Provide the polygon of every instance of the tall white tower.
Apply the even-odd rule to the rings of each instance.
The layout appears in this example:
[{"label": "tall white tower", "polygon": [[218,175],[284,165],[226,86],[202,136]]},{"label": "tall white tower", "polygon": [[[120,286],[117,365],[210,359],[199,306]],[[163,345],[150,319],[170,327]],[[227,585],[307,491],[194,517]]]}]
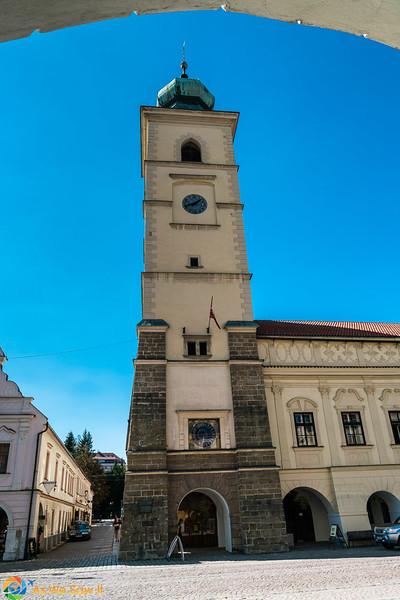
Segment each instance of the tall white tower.
[{"label": "tall white tower", "polygon": [[145,182],[144,208],[145,228],[145,270],[142,275],[143,320],[138,324],[139,346],[136,362],[127,450],[128,460],[121,555],[128,558],[162,556],[178,523],[185,545],[216,546],[248,552],[262,552],[286,548],[286,542],[277,470],[270,434],[261,365],[257,355],[256,334],[257,325],[253,320],[250,287],[238,179],[233,143],[239,116],[236,112],[214,111],[214,98],[201,81],[186,77],[186,63],[182,63],[183,73],[158,93],[158,107],[141,107],[142,172]]}]

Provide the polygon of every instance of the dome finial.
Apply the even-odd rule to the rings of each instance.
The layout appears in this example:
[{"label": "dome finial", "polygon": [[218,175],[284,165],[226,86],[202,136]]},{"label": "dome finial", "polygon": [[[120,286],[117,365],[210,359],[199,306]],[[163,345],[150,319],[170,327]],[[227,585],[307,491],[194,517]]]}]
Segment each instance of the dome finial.
[{"label": "dome finial", "polygon": [[188,69],[188,64],[186,61],[185,50],[186,52],[186,43],[184,40],[182,48],[182,61],[180,66],[181,66],[182,71],[181,78],[188,78],[188,76],[186,73],[187,67]]}]

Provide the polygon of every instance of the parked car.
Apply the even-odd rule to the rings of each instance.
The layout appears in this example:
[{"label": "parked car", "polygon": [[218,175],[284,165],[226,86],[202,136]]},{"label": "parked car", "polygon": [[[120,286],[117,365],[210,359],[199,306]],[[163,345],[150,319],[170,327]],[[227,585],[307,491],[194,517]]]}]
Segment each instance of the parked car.
[{"label": "parked car", "polygon": [[373,533],[375,542],[380,543],[386,548],[391,548],[395,546],[400,545],[400,517],[398,517],[393,524],[381,526],[376,526]]},{"label": "parked car", "polygon": [[69,533],[69,537],[70,541],[83,540],[87,540],[91,538],[91,528],[88,522],[82,521],[75,521],[71,527]]}]

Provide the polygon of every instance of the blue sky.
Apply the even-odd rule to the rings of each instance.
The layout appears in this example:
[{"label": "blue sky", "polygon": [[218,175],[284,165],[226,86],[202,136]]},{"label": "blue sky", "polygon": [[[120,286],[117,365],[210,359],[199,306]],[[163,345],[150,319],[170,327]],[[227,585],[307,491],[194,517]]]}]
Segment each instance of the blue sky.
[{"label": "blue sky", "polygon": [[[216,97],[216,109],[241,111],[236,147],[245,220],[255,313],[257,318],[399,321],[399,226],[400,52],[350,35],[218,11],[127,18],[68,29],[0,45],[2,92],[0,96],[0,235],[1,245],[0,344],[10,358],[5,370],[48,417],[60,436],[90,428],[97,448],[123,454],[136,346],[135,325],[140,319],[140,273],[142,269],[142,214],[143,183],[140,177],[139,105],[155,103],[157,90],[179,73],[181,43],[186,40],[190,75],[201,78]],[[38,354],[52,355],[33,358],[12,358]],[[80,352],[62,353],[73,348]]]}]

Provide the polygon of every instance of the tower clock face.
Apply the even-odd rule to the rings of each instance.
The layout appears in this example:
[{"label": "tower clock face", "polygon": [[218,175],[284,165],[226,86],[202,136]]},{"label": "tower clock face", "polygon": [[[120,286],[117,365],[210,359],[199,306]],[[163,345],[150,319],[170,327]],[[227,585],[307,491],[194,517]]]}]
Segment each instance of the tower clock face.
[{"label": "tower clock face", "polygon": [[204,212],[207,208],[207,202],[205,198],[200,195],[196,194],[190,194],[185,197],[182,202],[183,208],[188,212],[192,214],[200,214]]},{"label": "tower clock face", "polygon": [[199,421],[193,425],[191,433],[193,443],[197,446],[201,448],[211,448],[216,440],[217,433],[211,422],[203,421]]}]

